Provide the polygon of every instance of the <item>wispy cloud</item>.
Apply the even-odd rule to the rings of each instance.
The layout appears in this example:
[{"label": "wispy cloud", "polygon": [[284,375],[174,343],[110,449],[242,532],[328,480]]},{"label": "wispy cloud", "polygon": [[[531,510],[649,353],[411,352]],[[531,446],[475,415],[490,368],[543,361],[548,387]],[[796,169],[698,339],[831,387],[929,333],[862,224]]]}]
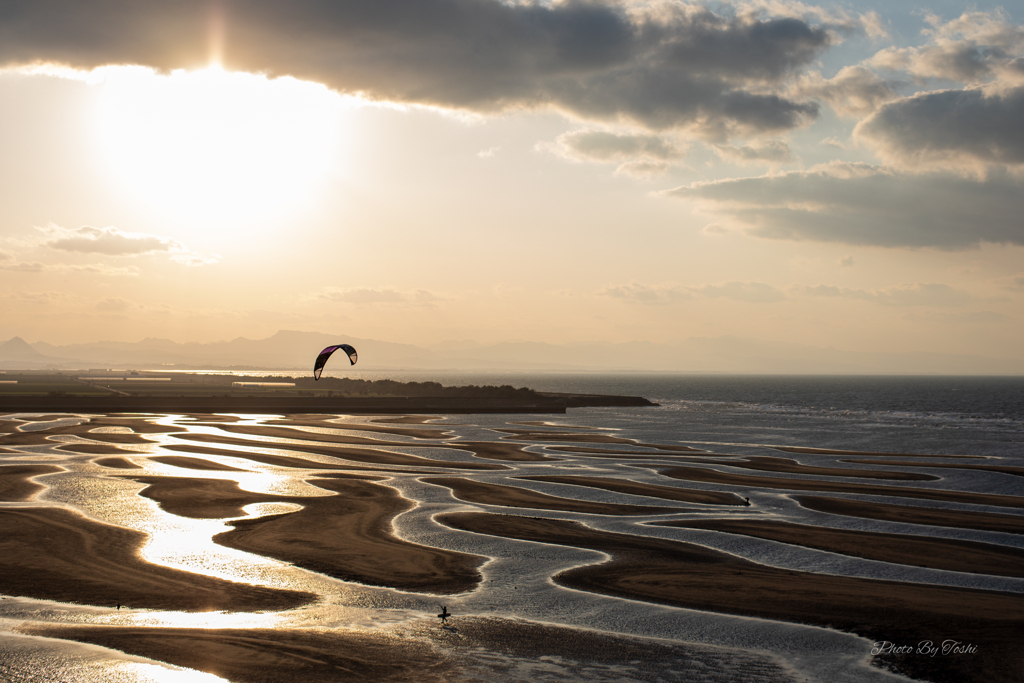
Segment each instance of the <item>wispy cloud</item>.
[{"label": "wispy cloud", "polygon": [[791,292],[805,296],[846,298],[861,300],[887,306],[909,306],[954,307],[963,306],[973,302],[975,298],[967,292],[939,283],[908,283],[890,287],[871,290],[865,289],[838,287],[829,285],[793,286]]},{"label": "wispy cloud", "polygon": [[26,262],[10,260],[0,261],[0,270],[27,272],[41,272],[46,269],[45,265],[39,262]]},{"label": "wispy cloud", "polygon": [[649,285],[637,283],[607,287],[599,291],[598,295],[655,305],[662,305],[700,298],[725,298],[752,303],[774,303],[786,299],[786,294],[774,286],[763,283],[733,281],[721,284],[706,284],[698,286],[687,286],[667,284],[657,285]]},{"label": "wispy cloud", "polygon": [[781,164],[795,161],[795,157],[788,144],[780,140],[769,140],[762,142],[758,142],[748,145],[739,146],[727,145],[716,145],[712,148],[721,158],[740,164]]},{"label": "wispy cloud", "polygon": [[926,16],[927,27],[923,32],[928,38],[926,45],[884,49],[869,60],[869,64],[879,68],[907,72],[920,82],[926,83],[937,79],[977,84],[1000,76],[1009,77],[1024,76],[1024,66],[1018,61],[1024,51],[1024,27],[1013,23],[1004,10],[966,12],[953,20],[945,21],[933,13]]},{"label": "wispy cloud", "polygon": [[1024,271],[1011,276],[998,279],[997,284],[1001,287],[1011,291],[1019,291],[1024,292]]},{"label": "wispy cloud", "polygon": [[95,253],[119,256],[132,256],[145,255],[163,252],[179,252],[185,250],[181,244],[173,240],[150,234],[127,232],[112,227],[98,228],[87,226],[71,229],[52,224],[46,228],[40,229],[47,235],[45,246],[64,251],[82,253]]},{"label": "wispy cloud", "polygon": [[94,307],[97,310],[107,313],[123,313],[132,309],[138,308],[138,306],[124,299],[118,298],[107,298],[97,302]]},{"label": "wispy cloud", "polygon": [[43,235],[42,246],[66,252],[84,254],[98,254],[120,257],[135,257],[168,253],[170,260],[189,266],[209,265],[219,261],[219,256],[211,254],[203,255],[195,252],[173,239],[145,233],[123,231],[114,227],[96,228],[89,226],[71,229],[54,224],[38,229]]},{"label": "wispy cloud", "polygon": [[981,180],[948,173],[913,174],[890,168],[857,163],[833,162],[798,171],[694,183],[665,191],[663,195],[695,201],[713,214],[732,218],[736,226],[753,235],[775,239],[806,240],[890,247],[930,247],[953,250],[975,247],[984,242],[1024,245],[1024,223],[1019,218],[1024,212],[1024,183],[1013,175],[993,173]]},{"label": "wispy cloud", "polygon": [[335,288],[331,287],[320,292],[314,297],[322,300],[360,305],[382,304],[431,306],[446,299],[432,292],[425,290],[401,291],[391,288]]},{"label": "wispy cloud", "polygon": [[875,111],[882,103],[894,99],[898,96],[890,84],[866,67],[859,65],[843,67],[832,79],[826,79],[816,72],[802,77],[793,91],[799,96],[824,100],[837,113],[842,116],[860,117]]},{"label": "wispy cloud", "polygon": [[683,159],[688,151],[687,146],[679,143],[669,135],[622,133],[591,129],[570,131],[558,137],[553,144],[549,143],[538,145],[542,149],[546,149],[562,157],[576,161],[617,164],[616,174],[640,177],[651,177],[663,174],[677,161]]}]

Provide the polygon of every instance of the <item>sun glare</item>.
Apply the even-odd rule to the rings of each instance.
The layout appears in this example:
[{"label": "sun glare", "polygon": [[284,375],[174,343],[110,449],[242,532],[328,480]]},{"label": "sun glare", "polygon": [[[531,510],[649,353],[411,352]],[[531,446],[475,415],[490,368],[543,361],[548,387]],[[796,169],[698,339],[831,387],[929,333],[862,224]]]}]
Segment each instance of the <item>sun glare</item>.
[{"label": "sun glare", "polygon": [[162,210],[194,220],[243,221],[291,209],[314,196],[339,155],[337,130],[343,98],[320,85],[288,78],[271,79],[253,74],[226,72],[216,66],[204,70],[160,75],[143,68],[112,69],[106,74],[99,111],[99,132],[110,171],[135,197]]}]

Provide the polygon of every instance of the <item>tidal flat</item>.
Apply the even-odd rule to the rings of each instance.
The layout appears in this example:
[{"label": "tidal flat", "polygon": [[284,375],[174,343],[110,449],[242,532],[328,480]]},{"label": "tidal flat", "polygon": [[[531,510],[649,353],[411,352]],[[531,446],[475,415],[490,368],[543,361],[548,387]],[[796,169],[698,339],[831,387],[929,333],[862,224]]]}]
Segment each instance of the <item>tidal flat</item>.
[{"label": "tidal flat", "polygon": [[[1021,571],[1024,496],[1018,461],[998,456],[968,459],[932,454],[834,451],[815,445],[741,447],[631,432],[596,409],[581,416],[430,415],[8,414],[0,423],[0,673],[14,681],[41,675],[84,683],[128,675],[133,680],[174,681],[185,673],[211,681],[561,680],[604,681],[1015,681],[1024,666],[1024,582]],[[442,605],[455,616],[439,621]]]}]

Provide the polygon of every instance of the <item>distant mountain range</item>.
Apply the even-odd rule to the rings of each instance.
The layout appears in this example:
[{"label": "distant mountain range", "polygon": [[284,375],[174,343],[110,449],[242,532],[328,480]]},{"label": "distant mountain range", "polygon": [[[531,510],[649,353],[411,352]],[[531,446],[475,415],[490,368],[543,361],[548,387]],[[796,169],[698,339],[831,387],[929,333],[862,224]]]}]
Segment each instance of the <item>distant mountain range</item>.
[{"label": "distant mountain range", "polygon": [[326,346],[338,342],[350,343],[359,350],[359,363],[352,373],[401,370],[426,371],[654,372],[764,374],[1024,374],[1024,360],[987,357],[963,354],[858,352],[732,337],[694,338],[672,343],[592,343],[559,345],[536,342],[512,342],[484,345],[464,341],[419,346],[313,332],[281,331],[268,338],[256,340],[244,338],[212,343],[179,343],[163,339],[148,338],[138,342],[99,342],[58,346],[42,342],[31,344],[16,336],[0,345],[0,368],[8,370],[27,369],[184,369],[215,369],[310,370],[317,353]]}]

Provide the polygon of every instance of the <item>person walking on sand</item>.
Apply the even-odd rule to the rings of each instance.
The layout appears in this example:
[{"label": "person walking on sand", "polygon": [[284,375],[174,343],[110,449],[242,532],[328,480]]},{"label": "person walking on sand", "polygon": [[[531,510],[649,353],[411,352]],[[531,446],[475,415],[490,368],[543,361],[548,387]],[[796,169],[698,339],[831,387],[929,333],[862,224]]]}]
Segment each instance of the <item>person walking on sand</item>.
[{"label": "person walking on sand", "polygon": [[437,615],[441,620],[441,624],[446,624],[449,617],[452,616],[448,611],[446,606],[442,606],[442,612]]}]

